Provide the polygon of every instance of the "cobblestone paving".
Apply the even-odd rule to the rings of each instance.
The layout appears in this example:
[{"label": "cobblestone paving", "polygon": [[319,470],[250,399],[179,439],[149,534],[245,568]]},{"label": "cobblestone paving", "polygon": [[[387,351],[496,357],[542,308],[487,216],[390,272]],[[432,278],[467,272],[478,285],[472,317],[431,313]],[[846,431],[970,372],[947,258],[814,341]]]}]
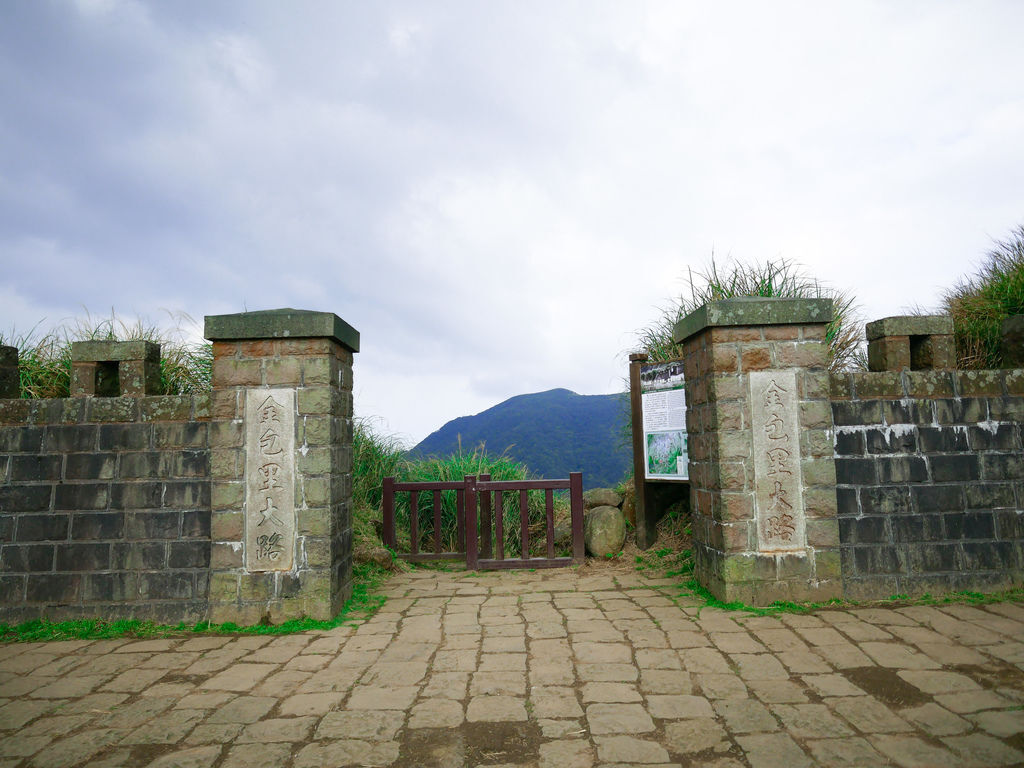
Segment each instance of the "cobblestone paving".
[{"label": "cobblestone paving", "polygon": [[995,766],[1024,764],[1024,605],[827,609],[811,615],[750,616],[703,608],[662,579],[568,571],[482,575],[421,571],[395,577],[387,584],[388,603],[360,626],[274,638],[247,636],[0,645],[0,768],[124,767],[327,768],[334,766],[488,766],[544,768],[707,766]]}]

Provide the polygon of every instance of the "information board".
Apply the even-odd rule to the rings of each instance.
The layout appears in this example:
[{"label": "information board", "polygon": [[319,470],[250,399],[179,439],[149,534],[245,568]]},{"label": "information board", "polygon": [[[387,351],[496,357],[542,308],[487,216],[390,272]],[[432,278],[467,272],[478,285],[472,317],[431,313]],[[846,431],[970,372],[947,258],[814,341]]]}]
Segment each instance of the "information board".
[{"label": "information board", "polygon": [[686,430],[686,404],[682,361],[675,361],[666,363],[644,364],[640,370],[640,381],[645,469],[645,478],[660,480],[688,480],[688,440]]}]

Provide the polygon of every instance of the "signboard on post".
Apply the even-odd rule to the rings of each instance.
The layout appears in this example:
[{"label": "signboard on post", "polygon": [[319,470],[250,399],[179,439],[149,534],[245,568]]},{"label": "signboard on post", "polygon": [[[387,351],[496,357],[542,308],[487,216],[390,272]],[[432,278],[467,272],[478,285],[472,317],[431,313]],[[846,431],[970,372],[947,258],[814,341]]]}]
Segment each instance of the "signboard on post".
[{"label": "signboard on post", "polygon": [[686,403],[682,362],[678,361],[649,364],[640,366],[640,379],[645,475],[646,479],[671,480],[688,480],[688,447],[686,429]]},{"label": "signboard on post", "polygon": [[689,493],[688,476],[688,440],[686,430],[686,402],[682,360],[647,364],[647,354],[637,353],[630,355],[630,394],[634,465],[634,477],[637,545],[642,549],[650,548],[657,536],[656,524],[664,510]]}]

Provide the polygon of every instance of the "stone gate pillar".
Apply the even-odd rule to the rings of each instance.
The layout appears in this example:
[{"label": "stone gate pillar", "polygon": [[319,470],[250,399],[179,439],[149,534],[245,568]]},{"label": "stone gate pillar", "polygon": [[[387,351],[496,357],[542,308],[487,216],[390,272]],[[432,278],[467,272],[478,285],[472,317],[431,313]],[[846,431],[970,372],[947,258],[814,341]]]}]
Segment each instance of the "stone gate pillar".
[{"label": "stone gate pillar", "polygon": [[825,331],[833,311],[831,299],[736,298],[708,303],[681,320],[674,328],[674,341],[683,344],[690,457],[691,508],[696,577],[719,599],[763,606],[776,600],[826,600],[842,595],[829,380]]},{"label": "stone gate pillar", "polygon": [[266,620],[277,622],[304,616],[323,620],[335,616],[351,592],[352,360],[359,346],[359,333],[334,314],[290,309],[205,317],[205,335],[213,344],[213,390],[211,402],[210,465],[212,501],[210,611],[211,621],[251,624]]}]

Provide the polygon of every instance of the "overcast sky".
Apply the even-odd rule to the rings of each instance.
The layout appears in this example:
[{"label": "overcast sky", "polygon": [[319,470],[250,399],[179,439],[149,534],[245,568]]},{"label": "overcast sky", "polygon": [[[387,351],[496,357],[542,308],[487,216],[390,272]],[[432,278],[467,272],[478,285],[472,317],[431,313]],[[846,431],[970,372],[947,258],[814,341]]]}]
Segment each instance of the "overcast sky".
[{"label": "overcast sky", "polygon": [[1024,220],[1024,2],[596,2],[412,2],[1,0],[0,13],[0,329],[21,331],[111,309],[163,323],[166,311],[203,315],[289,306],[335,312],[362,333],[355,369],[357,415],[382,417],[382,426],[414,443],[452,418],[481,411],[513,395],[559,387],[593,395],[620,390],[633,337],[712,255],[754,261],[784,256],[827,283],[852,290],[870,320],[915,306],[936,306],[942,290],[976,267],[990,245]]}]

